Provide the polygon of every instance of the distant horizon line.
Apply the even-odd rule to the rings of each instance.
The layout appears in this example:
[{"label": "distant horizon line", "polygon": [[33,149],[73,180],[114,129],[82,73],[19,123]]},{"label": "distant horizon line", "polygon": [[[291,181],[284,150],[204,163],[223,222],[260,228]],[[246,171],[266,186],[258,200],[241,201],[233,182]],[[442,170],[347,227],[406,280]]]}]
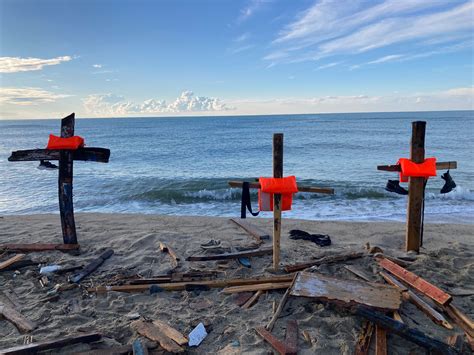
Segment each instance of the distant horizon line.
[{"label": "distant horizon line", "polygon": [[[88,117],[76,116],[77,119],[84,119],[88,120],[97,119],[138,119],[145,118],[164,119],[187,118],[209,118],[214,117],[218,118],[223,117],[252,117],[275,116],[296,116],[319,115],[329,115],[352,114],[367,114],[390,113],[420,113],[427,112],[425,113],[436,112],[474,112],[474,108],[472,109],[462,109],[440,110],[430,110],[408,111],[367,111],[345,112],[330,112],[308,113],[284,113],[280,114],[276,113],[268,114],[251,114],[229,115],[188,115],[162,116],[127,116],[105,117]],[[67,116],[66,114],[64,117],[50,118],[0,118],[0,121],[43,120],[48,120],[61,119]],[[71,112],[69,115],[75,112]]]}]

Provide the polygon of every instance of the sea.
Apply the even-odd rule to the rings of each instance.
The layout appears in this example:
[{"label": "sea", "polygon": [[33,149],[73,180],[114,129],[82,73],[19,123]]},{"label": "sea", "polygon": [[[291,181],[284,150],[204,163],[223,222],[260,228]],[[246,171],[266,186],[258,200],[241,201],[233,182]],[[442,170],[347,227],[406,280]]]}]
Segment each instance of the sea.
[{"label": "sea", "polygon": [[[436,157],[438,161],[457,161],[458,169],[449,171],[458,187],[448,194],[439,194],[444,182],[439,175],[427,181],[425,202],[425,220],[431,222],[474,223],[474,111],[444,111],[439,112],[361,113],[205,117],[76,119],[75,133],[85,138],[86,146],[110,148],[111,152],[110,163],[74,162],[74,206],[76,212],[125,213],[240,217],[241,189],[228,187],[228,180],[251,180],[258,177],[272,175],[272,134],[284,133],[284,175],[295,175],[300,185],[335,188],[335,195],[301,193],[295,194],[292,210],[283,212],[284,217],[315,220],[360,221],[405,221],[407,197],[385,191],[386,180],[399,178],[396,173],[377,170],[377,165],[395,164],[400,157],[409,157],[411,121],[426,120],[426,157]],[[58,213],[57,184],[57,170],[39,170],[37,162],[7,162],[11,151],[46,147],[49,133],[59,134],[60,119],[30,120],[0,120],[0,215]],[[254,209],[259,209],[255,190],[251,193]],[[257,218],[272,216],[271,212],[262,212]]]}]

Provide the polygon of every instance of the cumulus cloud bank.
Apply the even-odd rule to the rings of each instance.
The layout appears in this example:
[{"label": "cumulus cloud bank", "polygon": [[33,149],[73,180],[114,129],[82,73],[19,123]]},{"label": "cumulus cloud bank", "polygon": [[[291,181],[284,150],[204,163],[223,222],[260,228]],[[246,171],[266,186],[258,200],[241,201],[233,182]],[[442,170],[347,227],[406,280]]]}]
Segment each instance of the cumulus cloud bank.
[{"label": "cumulus cloud bank", "polygon": [[26,58],[16,57],[0,57],[0,73],[10,73],[30,71],[42,70],[44,66],[58,65],[58,64],[72,60],[72,57],[68,56],[59,57],[48,59],[34,58],[30,57]]},{"label": "cumulus cloud bank", "polygon": [[83,99],[84,108],[87,113],[97,116],[117,116],[133,114],[156,114],[167,113],[171,114],[191,112],[206,112],[225,111],[233,109],[223,103],[217,98],[199,96],[195,96],[193,92],[189,91],[184,91],[181,95],[172,102],[168,103],[164,100],[150,99],[146,100],[141,103],[135,103],[127,100],[122,96],[111,94],[102,94],[90,95]]},{"label": "cumulus cloud bank", "polygon": [[53,102],[58,99],[68,97],[69,95],[60,94],[56,94],[45,90],[40,88],[26,87],[28,88],[16,88],[0,87],[0,104],[9,104],[27,106]]}]

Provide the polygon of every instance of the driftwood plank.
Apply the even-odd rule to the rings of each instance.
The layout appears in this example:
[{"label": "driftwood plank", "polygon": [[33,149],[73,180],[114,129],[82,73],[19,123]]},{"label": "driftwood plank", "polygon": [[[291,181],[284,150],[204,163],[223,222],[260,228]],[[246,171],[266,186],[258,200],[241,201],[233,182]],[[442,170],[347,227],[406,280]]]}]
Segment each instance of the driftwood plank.
[{"label": "driftwood plank", "polygon": [[326,256],[316,260],[304,263],[291,265],[286,265],[284,268],[286,272],[293,272],[300,271],[313,266],[319,266],[319,265],[350,260],[362,257],[366,255],[364,252],[348,252],[350,253],[345,253],[337,255],[332,255]]},{"label": "driftwood plank", "polygon": [[369,321],[365,321],[357,340],[356,347],[354,354],[357,355],[367,355],[369,352],[370,344],[375,327],[373,323]]},{"label": "driftwood plank", "polygon": [[[164,283],[158,285],[164,290],[174,291],[177,290],[184,290],[188,285],[203,286],[211,288],[221,288],[233,286],[249,285],[267,283],[289,282],[293,280],[294,275],[284,275],[280,276],[264,277],[259,277],[244,279],[226,279],[218,280],[198,281],[186,282]],[[144,292],[149,291],[151,285],[125,285],[121,286],[99,286],[87,289],[88,292],[104,293],[109,291],[130,292]]]},{"label": "driftwood plank", "polygon": [[69,251],[78,250],[81,246],[78,244],[47,244],[43,243],[23,244],[15,244],[9,243],[11,244],[0,244],[0,250],[4,250],[10,252],[28,252],[51,251]]},{"label": "driftwood plank", "polygon": [[441,305],[447,305],[452,299],[451,295],[446,293],[437,287],[428,282],[417,275],[407,270],[387,259],[382,258],[377,261],[381,267],[388,271],[395,276],[408,284],[413,287],[417,290],[433,300],[437,303]]},{"label": "driftwood plank", "polygon": [[254,305],[258,300],[258,298],[265,292],[262,290],[258,290],[254,295],[247,300],[242,306],[243,309],[248,309]]},{"label": "driftwood plank", "polygon": [[411,302],[419,309],[428,316],[431,320],[437,324],[442,326],[448,329],[453,329],[452,325],[448,322],[444,316],[438,312],[426,302],[415,294],[415,293],[409,290],[402,284],[396,279],[392,276],[384,272],[380,272],[380,275],[390,284],[398,288],[402,294],[403,299]]},{"label": "driftwood plank", "polygon": [[167,245],[161,242],[160,241],[159,246],[160,250],[164,253],[168,253],[172,260],[171,262],[173,269],[177,268],[179,265],[180,258],[177,255],[174,250]]},{"label": "driftwood plank", "polygon": [[287,354],[292,354],[296,355],[298,351],[298,324],[296,320],[288,320],[287,324],[285,340],[286,345],[287,349]]},{"label": "driftwood plank", "polygon": [[10,271],[13,270],[17,270],[26,267],[31,266],[35,266],[39,264],[39,263],[29,259],[25,259],[18,261],[11,265],[3,268],[3,269],[0,270],[0,272]]},{"label": "driftwood plank", "polygon": [[263,241],[261,240],[266,240],[270,239],[270,235],[266,233],[259,228],[247,222],[243,219],[239,219],[233,218],[229,220],[234,223],[245,231],[260,243]]},{"label": "driftwood plank", "polygon": [[184,352],[184,349],[177,344],[165,334],[154,324],[139,320],[131,323],[131,327],[139,334],[146,337],[151,340],[159,343],[161,347],[168,351],[172,353],[179,353]]},{"label": "driftwood plank", "polygon": [[26,354],[24,355],[34,354],[40,351],[61,348],[70,345],[80,343],[89,343],[97,341],[101,339],[102,335],[98,333],[88,333],[80,335],[74,336],[59,339],[49,340],[32,343],[31,344],[18,346],[6,349],[0,349],[0,354],[9,355],[15,355]]},{"label": "driftwood plank", "polygon": [[10,322],[15,325],[20,332],[23,333],[29,332],[33,330],[37,327],[36,323],[29,320],[22,315],[14,308],[4,304],[0,303],[0,315]]},{"label": "driftwood plank", "polygon": [[291,286],[291,281],[287,281],[289,282],[271,283],[267,283],[248,285],[239,286],[235,286],[224,288],[223,293],[229,294],[234,293],[245,292],[264,291],[280,289],[285,289]]},{"label": "driftwood plank", "polygon": [[316,273],[299,272],[289,294],[295,296],[311,297],[319,300],[338,304],[346,306],[358,305],[358,304],[386,311],[399,309],[401,301],[400,292],[394,287],[376,283],[352,280],[348,280],[340,279]]},{"label": "driftwood plank", "polygon": [[261,249],[246,251],[220,254],[212,255],[190,256],[185,260],[190,261],[206,261],[219,260],[236,259],[244,257],[250,257],[257,256],[270,255],[274,252],[272,248],[264,248],[266,249]]},{"label": "driftwood plank", "polygon": [[207,280],[205,281],[211,280],[216,278],[217,272],[209,271],[205,271],[201,272],[177,273],[156,276],[151,278],[135,279],[128,281],[127,284],[135,285],[142,284],[156,284],[174,282],[202,281]]},{"label": "driftwood plank", "polygon": [[290,291],[290,287],[289,289],[288,287],[281,299],[279,304],[274,313],[271,319],[265,328],[269,331],[272,331],[273,327],[284,308],[288,299]]},{"label": "driftwood plank", "polygon": [[344,268],[360,278],[365,281],[370,282],[371,282],[371,280],[369,276],[363,271],[351,265],[345,265]]},{"label": "driftwood plank", "polygon": [[160,320],[154,320],[153,323],[156,326],[167,336],[177,343],[179,345],[184,345],[188,343],[188,339],[181,333],[177,330],[166,323]]},{"label": "driftwood plank", "polygon": [[[9,161],[13,162],[18,161],[22,161],[59,160],[61,150],[35,149],[31,150],[24,150],[14,151],[8,159]],[[109,149],[93,147],[86,147],[71,151],[73,160],[78,161],[88,161],[105,163],[109,162],[110,153]]]},{"label": "driftwood plank", "polygon": [[109,258],[113,255],[114,251],[112,249],[108,249],[102,253],[99,257],[83,268],[80,272],[76,274],[71,278],[71,282],[75,283],[79,283],[83,279],[89,275],[94,271],[101,265]]},{"label": "driftwood plank", "polygon": [[474,338],[474,332],[472,320],[471,320],[457,308],[450,304],[451,305],[443,306],[444,313],[445,311],[452,320],[465,332],[468,337]]},{"label": "driftwood plank", "polygon": [[370,310],[365,307],[356,306],[352,309],[354,313],[372,322],[381,327],[383,327],[387,330],[404,338],[424,348],[441,354],[446,354],[453,355],[458,353],[456,349],[441,341],[430,337],[421,332],[416,329],[409,328],[406,324],[397,321],[381,313]]},{"label": "driftwood plank", "polygon": [[376,325],[376,338],[375,355],[387,355],[387,334],[386,330],[382,327],[378,325]]},{"label": "driftwood plank", "polygon": [[2,270],[21,260],[25,257],[25,254],[18,254],[0,263],[0,270]]},{"label": "driftwood plank", "polygon": [[287,355],[287,349],[286,344],[278,339],[263,327],[258,327],[254,329],[257,331],[256,332],[266,341],[281,355]]}]

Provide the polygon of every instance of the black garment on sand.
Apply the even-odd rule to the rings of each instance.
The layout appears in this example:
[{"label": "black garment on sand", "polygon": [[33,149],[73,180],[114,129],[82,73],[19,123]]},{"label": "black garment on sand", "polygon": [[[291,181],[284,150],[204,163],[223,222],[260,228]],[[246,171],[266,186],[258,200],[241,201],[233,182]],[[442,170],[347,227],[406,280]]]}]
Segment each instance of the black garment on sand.
[{"label": "black garment on sand", "polygon": [[241,210],[241,218],[244,219],[246,218],[246,213],[247,209],[253,216],[257,216],[259,214],[259,210],[258,212],[253,212],[252,209],[250,195],[249,182],[243,182],[242,189]]},{"label": "black garment on sand", "polygon": [[290,239],[297,240],[299,240],[298,239],[311,241],[322,247],[331,245],[331,239],[329,235],[317,234],[311,234],[305,231],[296,229],[294,230],[290,230]]}]

